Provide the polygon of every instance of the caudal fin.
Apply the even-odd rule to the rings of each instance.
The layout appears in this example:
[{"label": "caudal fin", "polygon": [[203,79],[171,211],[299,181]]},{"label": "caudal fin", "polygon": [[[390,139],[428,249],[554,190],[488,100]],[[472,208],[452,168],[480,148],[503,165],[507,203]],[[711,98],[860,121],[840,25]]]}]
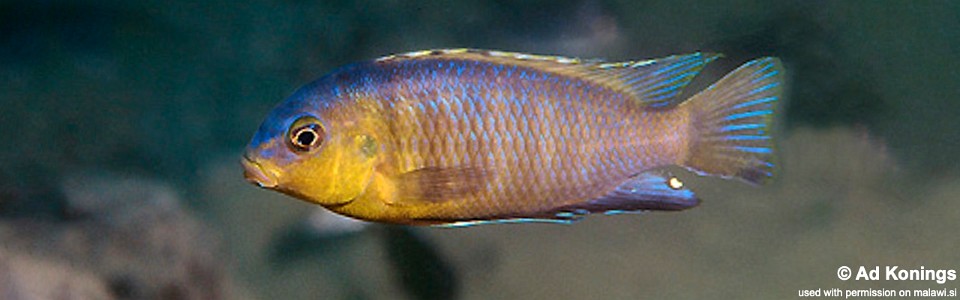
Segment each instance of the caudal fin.
[{"label": "caudal fin", "polygon": [[683,165],[696,171],[709,175],[738,178],[753,183],[761,183],[772,177],[775,167],[774,160],[773,123],[778,113],[783,91],[783,67],[779,59],[767,57],[750,61],[682,104],[688,109],[692,118],[691,147]]}]

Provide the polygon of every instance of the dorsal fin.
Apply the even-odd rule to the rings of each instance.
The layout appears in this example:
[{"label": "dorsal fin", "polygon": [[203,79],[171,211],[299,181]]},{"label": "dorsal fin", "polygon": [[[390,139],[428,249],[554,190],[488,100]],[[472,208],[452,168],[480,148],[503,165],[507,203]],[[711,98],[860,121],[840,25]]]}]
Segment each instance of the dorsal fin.
[{"label": "dorsal fin", "polygon": [[652,107],[661,107],[680,101],[676,97],[692,80],[702,69],[706,64],[718,58],[720,54],[711,54],[693,53],[693,54],[669,56],[664,58],[633,62],[609,63],[600,63],[587,70],[590,77],[597,81],[603,82],[610,86],[619,87],[619,90],[628,92],[644,105]]},{"label": "dorsal fin", "polygon": [[647,60],[609,63],[597,60],[583,60],[576,58],[527,54],[521,53],[468,49],[440,49],[438,50],[426,50],[388,56],[375,60],[379,63],[410,60],[433,59],[476,61],[519,66],[579,78],[632,96],[642,105],[653,107],[662,107],[677,101],[676,96],[702,69],[706,64],[719,57],[719,54],[697,53]]}]

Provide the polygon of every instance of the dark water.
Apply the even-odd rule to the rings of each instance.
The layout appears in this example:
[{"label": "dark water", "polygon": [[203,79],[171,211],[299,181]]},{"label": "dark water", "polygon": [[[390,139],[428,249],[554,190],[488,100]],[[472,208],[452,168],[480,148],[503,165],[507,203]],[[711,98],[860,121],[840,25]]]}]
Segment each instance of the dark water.
[{"label": "dark water", "polygon": [[[800,289],[957,289],[957,280],[839,280],[836,272],[840,266],[912,269],[959,269],[960,166],[954,157],[960,152],[960,59],[960,3],[948,1],[778,1],[774,2],[624,1],[387,1],[323,2],[290,0],[282,1],[0,1],[0,211],[0,298],[23,299],[79,297],[133,299],[443,299],[539,298],[602,299],[645,298],[796,298]],[[268,110],[299,86],[343,64],[400,52],[449,47],[468,47],[617,60],[640,59],[697,51],[724,52],[691,86],[699,89],[747,60],[762,56],[782,57],[789,74],[788,102],[780,146],[783,170],[776,184],[757,188],[715,179],[687,178],[705,201],[700,207],[686,212],[588,218],[573,226],[541,225],[486,226],[456,230],[371,226],[359,232],[324,234],[304,223],[315,207],[244,183],[237,160],[240,152]]]}]

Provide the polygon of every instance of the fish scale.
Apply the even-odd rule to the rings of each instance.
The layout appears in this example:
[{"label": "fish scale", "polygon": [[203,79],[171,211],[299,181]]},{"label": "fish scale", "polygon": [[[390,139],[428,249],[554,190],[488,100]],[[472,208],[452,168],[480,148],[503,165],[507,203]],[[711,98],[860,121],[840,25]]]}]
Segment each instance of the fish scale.
[{"label": "fish scale", "polygon": [[[511,123],[511,119],[516,119],[510,114],[515,114],[520,109],[510,103],[505,96],[511,94],[512,90],[492,91],[496,95],[490,98],[500,101],[487,101],[487,109],[493,114],[493,118],[479,117],[488,121],[488,126],[482,129],[493,133],[494,142],[498,147],[495,152],[495,160],[491,163],[496,166],[506,168],[511,163],[516,161],[519,155],[540,155],[536,153],[517,153],[517,148],[512,139],[507,138],[509,132],[518,130],[516,123]],[[581,126],[582,121],[588,121],[579,111],[575,111],[569,107],[561,107],[561,119],[572,120],[576,124],[569,133],[561,129],[561,135],[585,138],[585,126]],[[574,170],[564,170],[564,177],[560,180],[571,180],[575,186],[586,186],[585,176],[580,175]],[[574,162],[592,160],[586,156],[583,145],[567,150],[576,158]],[[524,173],[514,173],[506,172],[506,181],[521,184],[526,184],[529,178],[521,178]],[[508,185],[503,188],[507,191],[494,191],[486,197],[504,197],[509,190],[518,188]],[[442,120],[448,116],[441,114],[429,114],[434,111],[424,111],[424,119]],[[519,73],[519,77],[532,77],[524,71]],[[444,153],[429,153],[433,155],[451,155]],[[580,96],[585,97],[585,91]],[[556,115],[552,110],[550,115]],[[548,99],[537,99],[543,101]],[[585,166],[579,165],[582,169]],[[547,120],[548,125],[551,120]]]}]

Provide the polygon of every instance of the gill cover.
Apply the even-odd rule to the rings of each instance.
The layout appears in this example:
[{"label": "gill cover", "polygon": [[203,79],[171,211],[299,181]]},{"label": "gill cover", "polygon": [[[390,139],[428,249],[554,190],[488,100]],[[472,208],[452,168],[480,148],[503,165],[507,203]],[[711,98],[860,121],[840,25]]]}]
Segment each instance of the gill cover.
[{"label": "gill cover", "polygon": [[375,158],[377,151],[376,140],[369,135],[348,133],[341,135],[335,134],[329,135],[322,145],[313,151],[302,153],[302,157],[289,165],[283,173],[286,180],[282,180],[278,190],[302,199],[322,205],[341,205],[352,201],[364,192],[373,178]]}]

